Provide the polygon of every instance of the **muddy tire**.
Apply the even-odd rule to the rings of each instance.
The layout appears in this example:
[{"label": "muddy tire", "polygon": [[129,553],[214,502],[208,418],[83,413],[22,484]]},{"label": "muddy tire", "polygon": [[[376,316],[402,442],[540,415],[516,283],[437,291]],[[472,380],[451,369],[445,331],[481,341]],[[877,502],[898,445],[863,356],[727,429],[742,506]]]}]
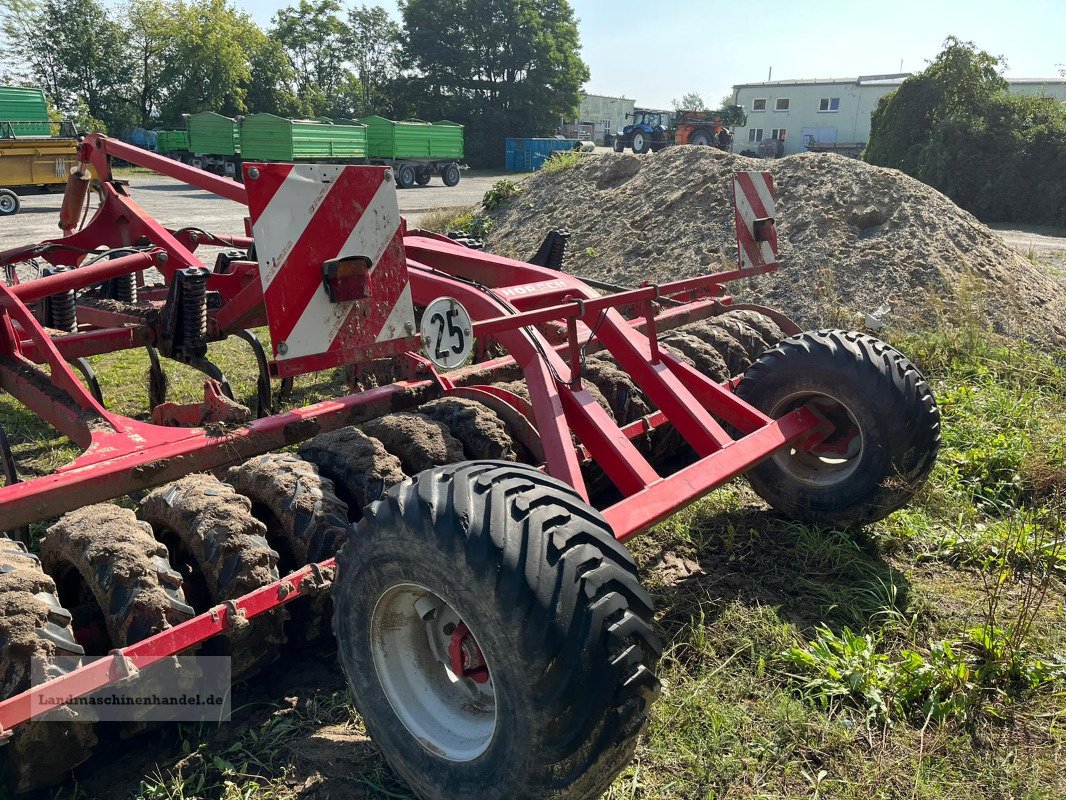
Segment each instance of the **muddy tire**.
[{"label": "muddy tire", "polygon": [[227,482],[252,502],[252,514],[266,526],[268,543],[279,553],[281,571],[289,572],[310,563],[318,562],[336,555],[347,536],[348,508],[336,495],[332,481],[322,476],[313,463],[286,453],[268,453],[253,458],[227,472]]},{"label": "muddy tire", "polygon": [[924,482],[935,463],[940,441],[940,415],[935,399],[923,376],[907,358],[885,343],[869,335],[833,330],[823,330],[790,337],[769,350],[749,369],[737,387],[737,395],[774,418],[808,404],[834,424],[832,434],[808,452],[787,447],[779,451],[747,474],[753,489],[777,511],[802,522],[835,527],[858,527],[878,520],[904,505]]},{"label": "muddy tire", "polygon": [[361,426],[365,433],[381,442],[385,450],[398,458],[404,471],[408,474],[415,474],[423,470],[450,463],[455,463],[465,459],[463,445],[443,424],[421,413],[394,413],[375,419]]},{"label": "muddy tire", "polygon": [[621,425],[634,421],[651,413],[653,409],[630,376],[614,363],[598,357],[589,357],[585,363],[585,380],[598,388],[614,418]]},{"label": "muddy tire", "polygon": [[455,438],[462,443],[466,459],[477,460],[495,460],[516,461],[517,457],[514,440],[503,421],[488,407],[467,398],[447,397],[420,406],[420,413],[445,426]]},{"label": "muddy tire", "polygon": [[[20,542],[0,535],[0,699],[6,699],[31,687],[31,659],[78,658],[84,654],[83,648],[76,642],[71,626],[72,615],[59,603],[54,582],[42,569],[38,558],[28,553]],[[52,785],[62,780],[70,770],[89,758],[96,739],[92,725],[78,722],[41,721],[23,724],[14,730],[11,737],[0,750],[0,772],[7,787],[17,794]],[[72,713],[57,709],[57,714]]]},{"label": "muddy tire", "polygon": [[339,656],[366,727],[388,763],[423,800],[517,800],[598,798],[629,760],[659,686],[653,672],[661,647],[652,630],[652,601],[639,585],[636,567],[601,515],[582,501],[570,487],[529,467],[499,462],[468,462],[427,471],[391,489],[383,500],[370,506],[340,555],[335,597]]},{"label": "muddy tire", "polygon": [[[718,319],[735,319],[747,325],[758,333],[767,347],[773,346],[787,336],[778,323],[765,314],[749,309],[735,309],[725,313]],[[761,352],[754,357],[760,357]]]},{"label": "muddy tire", "polygon": [[746,348],[733,336],[728,327],[718,323],[714,320],[709,320],[684,327],[685,334],[693,336],[717,350],[726,364],[728,376],[732,377],[742,373],[751,365],[751,358]]},{"label": "muddy tire", "polygon": [[673,350],[696,369],[716,382],[726,381],[730,376],[728,367],[725,360],[717,348],[683,329],[664,336],[661,343],[668,349]]},{"label": "muddy tire", "polygon": [[727,314],[712,318],[709,322],[725,330],[742,346],[749,361],[754,361],[767,349],[769,345],[757,330],[742,320]]},{"label": "muddy tire", "polygon": [[[332,481],[320,475],[314,464],[287,453],[269,453],[253,458],[228,472],[227,480],[237,492],[250,499],[252,515],[266,526],[268,544],[279,553],[279,572],[284,575],[310,563],[316,563],[334,556],[347,538],[348,522],[348,507],[336,496]],[[300,645],[312,642],[328,632],[328,622],[332,615],[332,602],[326,591],[291,601],[286,607],[289,617],[286,627],[286,638],[291,644]]]},{"label": "muddy tire", "polygon": [[298,456],[316,465],[320,474],[333,482],[337,496],[346,504],[350,521],[358,521],[365,506],[381,497],[387,489],[405,478],[400,461],[383,447],[382,443],[355,427],[347,427],[318,435],[300,447]]},{"label": "muddy tire", "polygon": [[[109,504],[99,504],[80,508],[63,516],[49,528],[41,543],[40,553],[44,568],[55,581],[60,600],[74,615],[74,630],[84,630],[97,639],[97,645],[90,650],[91,655],[104,655],[112,649],[135,643],[195,616],[193,609],[187,602],[182,589],[183,577],[171,565],[167,548],[154,538],[151,526],[137,518],[132,510]],[[97,625],[102,625],[105,631],[93,631]]]},{"label": "muddy tire", "polygon": [[[252,515],[251,501],[210,475],[191,475],[155,490],[143,499],[138,512],[139,517],[151,524],[157,539],[167,545],[173,564],[185,577],[186,597],[198,614],[216,605],[239,597],[278,579],[278,553],[268,545],[266,527]],[[231,631],[206,641],[198,651],[204,655],[226,655],[232,658],[231,670],[235,677],[257,670],[277,659],[279,645],[284,644],[283,626],[287,613],[282,609],[258,617],[251,621],[239,621]]]}]

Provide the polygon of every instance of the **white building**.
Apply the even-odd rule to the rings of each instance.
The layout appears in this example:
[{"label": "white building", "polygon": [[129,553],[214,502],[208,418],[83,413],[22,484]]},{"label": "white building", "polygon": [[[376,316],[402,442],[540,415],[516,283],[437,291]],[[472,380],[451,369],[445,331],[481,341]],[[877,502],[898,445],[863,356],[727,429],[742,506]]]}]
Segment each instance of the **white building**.
[{"label": "white building", "polygon": [[603,142],[605,134],[612,134],[622,129],[627,124],[627,115],[633,113],[635,101],[629,98],[583,94],[576,120],[563,120],[560,131],[564,135],[590,139],[599,143]]},{"label": "white building", "polygon": [[[832,146],[841,151],[857,154],[869,139],[871,115],[881,97],[897,88],[910,73],[861,76],[857,78],[822,80],[785,80],[734,85],[734,103],[745,107],[748,125],[735,129],[733,150],[758,152],[760,142],[777,139],[783,140],[783,155],[806,151],[809,142],[816,142],[823,146]],[[1009,79],[1011,92],[1044,96],[1066,101],[1066,79]]]}]

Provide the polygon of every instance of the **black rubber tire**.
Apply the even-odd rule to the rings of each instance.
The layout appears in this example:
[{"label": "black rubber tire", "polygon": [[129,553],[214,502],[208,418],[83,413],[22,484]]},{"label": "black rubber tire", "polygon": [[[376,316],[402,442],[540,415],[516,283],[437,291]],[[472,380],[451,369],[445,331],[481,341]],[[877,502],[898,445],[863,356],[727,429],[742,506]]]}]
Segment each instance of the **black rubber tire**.
[{"label": "black rubber tire", "polygon": [[[54,582],[43,570],[38,558],[28,552],[22,543],[0,535],[0,699],[6,699],[31,687],[31,659],[77,659],[85,653],[76,641],[71,628],[71,614],[59,603]],[[64,779],[71,769],[88,759],[96,742],[94,726],[84,723],[51,721],[28,722],[13,729],[11,738],[0,749],[0,774],[5,785],[17,794],[53,785]],[[73,717],[73,712],[57,710],[57,715],[69,714]],[[53,671],[63,668],[53,665]]]},{"label": "black rubber tire", "polygon": [[713,134],[706,129],[701,128],[693,132],[688,139],[688,144],[696,146],[710,146],[714,138]]},{"label": "black rubber tire", "polygon": [[433,467],[466,460],[463,445],[443,424],[421,413],[401,412],[380,417],[362,425],[363,432],[380,441],[387,451],[398,458],[405,473],[411,475]]},{"label": "black rubber tire", "polygon": [[614,152],[619,153],[623,153],[625,150],[625,142],[624,137],[620,135],[615,135],[613,142],[613,148]]},{"label": "black rubber tire", "polygon": [[[94,655],[104,655],[112,649],[133,644],[194,616],[194,610],[187,602],[182,589],[182,576],[170,564],[167,548],[155,539],[150,524],[137,519],[132,510],[106,503],[83,507],[63,516],[49,528],[40,545],[41,562],[56,583],[59,599],[76,617],[86,614],[85,624],[100,619],[105,626],[108,640]],[[84,622],[75,621],[75,629]]]},{"label": "black rubber tire", "polygon": [[0,216],[11,216],[17,214],[21,206],[21,201],[17,194],[10,189],[0,188]]},{"label": "black rubber tire", "polygon": [[[467,462],[429,470],[391,489],[383,500],[369,507],[341,553],[335,590],[337,650],[360,715],[384,758],[422,800],[533,800],[547,797],[572,800],[598,798],[629,761],[659,686],[653,671],[662,648],[652,629],[652,600],[640,586],[632,557],[614,538],[606,521],[567,485],[526,466],[502,462]],[[474,632],[489,665],[499,722],[485,752],[470,761],[449,761],[431,751],[406,729],[382,688],[371,649],[372,618],[378,601],[391,587],[415,582],[445,597]]]},{"label": "black rubber tire", "polygon": [[446,427],[454,438],[462,443],[466,459],[473,460],[495,460],[518,461],[515,442],[506,425],[492,409],[471,399],[456,397],[445,397],[421,406],[419,412]]},{"label": "black rubber tire", "polygon": [[418,186],[425,186],[429,184],[432,178],[432,170],[428,167],[419,167],[416,171],[415,180]]},{"label": "black rubber tire", "polygon": [[666,348],[677,352],[696,369],[717,382],[722,382],[730,378],[729,370],[725,361],[719,350],[683,328],[679,330],[670,332],[663,336],[661,343]]},{"label": "black rubber tire", "polygon": [[441,170],[441,176],[445,186],[452,187],[457,186],[461,179],[461,172],[457,163],[451,163],[444,166]]},{"label": "black rubber tire", "polygon": [[350,521],[358,521],[365,506],[381,497],[387,489],[406,478],[398,459],[386,451],[381,442],[353,427],[346,427],[319,435],[302,445],[299,450],[300,457],[316,465],[320,474],[332,481],[338,496],[347,506]]},{"label": "black rubber tire", "polygon": [[[268,544],[279,553],[279,572],[284,575],[308,564],[322,561],[335,555],[346,540],[349,520],[347,506],[335,494],[333,483],[321,475],[314,464],[288,453],[268,453],[253,458],[229,471],[226,478],[236,491],[251,500],[252,515],[266,526]],[[332,603],[326,591],[295,600],[286,606],[290,618],[286,626],[286,638],[290,644],[300,645],[312,642],[328,632],[328,621],[332,615]]]},{"label": "black rubber tire", "polygon": [[744,372],[751,365],[751,359],[746,348],[733,336],[729,328],[712,319],[683,327],[684,333],[693,336],[714,348],[722,357],[727,367],[728,375],[732,377]]},{"label": "black rubber tire", "polygon": [[866,334],[833,330],[822,330],[789,337],[766,352],[745,374],[737,388],[737,395],[765,413],[773,413],[785,399],[803,393],[824,394],[846,405],[865,440],[855,469],[840,481],[823,487],[799,479],[771,457],[746,474],[754,490],[778,512],[806,523],[843,528],[860,526],[877,521],[906,504],[927,478],[934,465],[940,442],[940,413],[931,390],[921,373],[907,358],[886,343]]},{"label": "black rubber tire", "polygon": [[728,311],[721,318],[732,318],[744,323],[757,332],[767,347],[773,346],[787,336],[778,323],[765,314],[749,309],[736,309]]},{"label": "black rubber tire", "polygon": [[711,323],[725,330],[740,344],[749,360],[754,361],[767,349],[770,343],[766,342],[757,329],[749,325],[744,321],[728,314],[712,317]]},{"label": "black rubber tire", "polygon": [[406,163],[396,167],[396,183],[398,188],[403,189],[410,189],[415,185],[416,179],[415,167]]},{"label": "black rubber tire", "polygon": [[623,425],[634,421],[651,413],[652,407],[629,374],[622,370],[613,362],[598,356],[592,356],[585,361],[584,379],[599,389],[616,421]]},{"label": "black rubber tire", "polygon": [[[156,489],[143,499],[137,515],[151,524],[157,538],[168,546],[173,562],[186,577],[186,596],[198,614],[216,605],[239,597],[278,579],[278,553],[268,545],[266,527],[252,515],[250,500],[210,475],[194,474]],[[234,677],[255,672],[277,659],[279,648],[285,641],[283,629],[287,614],[283,608],[247,621],[242,620],[227,633],[207,640],[198,651],[204,655],[226,655],[232,658],[231,670]]]}]

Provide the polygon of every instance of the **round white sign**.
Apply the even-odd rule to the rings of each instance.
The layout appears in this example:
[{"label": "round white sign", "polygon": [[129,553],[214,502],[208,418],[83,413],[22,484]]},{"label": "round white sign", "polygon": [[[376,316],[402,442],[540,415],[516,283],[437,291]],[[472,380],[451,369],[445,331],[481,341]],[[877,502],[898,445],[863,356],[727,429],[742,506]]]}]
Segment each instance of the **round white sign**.
[{"label": "round white sign", "polygon": [[425,354],[438,368],[449,369],[462,365],[467,359],[472,349],[473,341],[471,319],[466,309],[454,298],[442,297],[431,302],[422,315],[421,326],[421,335]]}]

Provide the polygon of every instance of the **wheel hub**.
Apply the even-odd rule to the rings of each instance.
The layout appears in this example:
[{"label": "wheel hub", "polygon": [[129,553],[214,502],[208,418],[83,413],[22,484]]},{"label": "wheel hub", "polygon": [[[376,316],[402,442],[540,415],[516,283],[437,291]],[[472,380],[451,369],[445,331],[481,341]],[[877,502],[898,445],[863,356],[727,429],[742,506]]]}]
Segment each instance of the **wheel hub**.
[{"label": "wheel hub", "polygon": [[773,418],[779,418],[800,407],[808,407],[824,421],[812,436],[774,454],[773,461],[795,479],[813,486],[831,486],[846,480],[858,467],[864,451],[865,438],[854,414],[841,400],[828,394],[814,393],[802,393],[782,398],[770,413]]},{"label": "wheel hub", "polygon": [[374,665],[380,684],[396,715],[412,735],[430,752],[451,761],[462,762],[475,759],[488,748],[496,729],[496,696],[489,663],[472,630],[451,605],[438,594],[422,585],[406,583],[394,586],[382,594],[375,607],[371,627],[371,646]]}]

